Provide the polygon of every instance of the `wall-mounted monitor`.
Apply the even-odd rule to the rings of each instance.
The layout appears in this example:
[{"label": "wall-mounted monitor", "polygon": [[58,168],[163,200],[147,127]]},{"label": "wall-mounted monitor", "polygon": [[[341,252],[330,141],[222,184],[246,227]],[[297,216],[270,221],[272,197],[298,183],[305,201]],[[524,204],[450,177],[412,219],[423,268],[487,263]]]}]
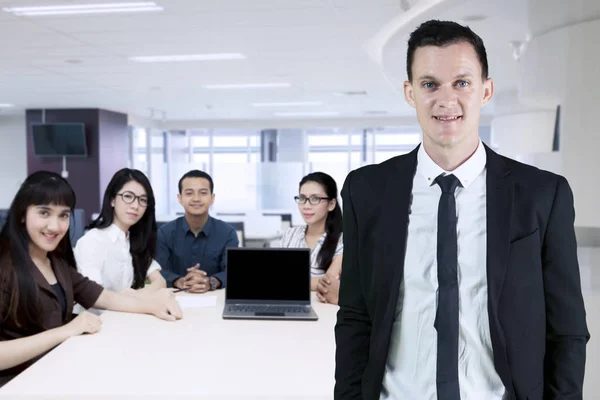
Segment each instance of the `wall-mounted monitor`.
[{"label": "wall-mounted monitor", "polygon": [[41,157],[85,157],[88,155],[85,131],[85,127],[83,123],[57,123],[53,124],[32,124],[32,131],[34,155]]}]

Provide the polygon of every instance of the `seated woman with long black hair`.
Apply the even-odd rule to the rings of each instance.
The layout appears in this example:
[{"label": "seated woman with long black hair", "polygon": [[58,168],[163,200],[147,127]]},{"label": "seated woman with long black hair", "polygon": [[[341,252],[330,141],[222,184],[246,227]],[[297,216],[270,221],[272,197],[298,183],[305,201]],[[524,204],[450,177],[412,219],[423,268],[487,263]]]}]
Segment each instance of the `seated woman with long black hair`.
[{"label": "seated woman with long black hair", "polygon": [[24,181],[11,204],[6,222],[0,234],[0,387],[30,365],[41,356],[70,337],[86,333],[95,333],[101,328],[101,319],[86,311],[72,319],[73,302],[77,302],[87,308],[91,307],[118,311],[151,314],[165,320],[181,319],[181,311],[172,292],[166,289],[159,290],[143,298],[110,291],[80,274],[77,270],[69,236],[70,214],[75,207],[76,195],[66,180],[52,172],[40,171],[32,174]]},{"label": "seated woman with long black hair", "polygon": [[288,248],[310,248],[311,276],[312,274],[311,289],[316,292],[320,301],[336,304],[339,291],[343,251],[342,224],[342,212],[337,198],[338,194],[336,182],[330,175],[322,172],[314,172],[301,179],[299,186],[299,194],[295,198],[306,225],[288,229],[284,234],[281,241],[281,246]]},{"label": "seated woman with long black hair", "polygon": [[[89,231],[76,243],[75,256],[79,272],[83,275],[112,291],[134,294],[142,294],[166,287],[166,282],[160,273],[161,267],[154,259],[156,253],[157,231],[155,216],[155,200],[151,184],[145,175],[139,170],[124,168],[114,174],[105,191],[101,212],[97,219],[88,226]],[[150,284],[145,286],[146,279]]]}]

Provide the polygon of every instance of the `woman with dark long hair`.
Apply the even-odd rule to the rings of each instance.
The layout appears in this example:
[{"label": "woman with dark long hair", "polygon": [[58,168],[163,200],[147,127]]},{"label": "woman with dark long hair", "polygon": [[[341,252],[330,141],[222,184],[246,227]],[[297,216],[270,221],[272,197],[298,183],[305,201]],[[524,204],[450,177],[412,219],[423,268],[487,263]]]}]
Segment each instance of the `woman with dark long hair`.
[{"label": "woman with dark long hair", "polygon": [[52,172],[40,171],[32,174],[24,181],[11,204],[6,222],[0,234],[0,387],[30,365],[41,356],[68,338],[85,333],[95,333],[100,329],[101,321],[97,316],[84,311],[77,318],[72,317],[73,303],[77,302],[87,308],[92,307],[117,311],[152,314],[162,319],[171,320],[181,318],[181,311],[171,291],[163,289],[143,298],[116,293],[108,290],[77,272],[74,256],[69,237],[70,215],[75,206],[76,199],[75,194],[65,179]]},{"label": "woman with dark long hair", "polygon": [[[100,215],[87,227],[89,231],[76,243],[75,255],[79,272],[90,279],[110,290],[135,294],[142,294],[166,287],[166,282],[160,272],[161,266],[154,260],[156,253],[157,229],[155,217],[155,199],[150,182],[142,172],[135,169],[123,168],[114,174],[105,191]],[[147,279],[150,284],[145,286]]]},{"label": "woman with dark long hair", "polygon": [[342,215],[341,208],[338,202],[338,192],[335,180],[328,174],[321,172],[314,172],[301,179],[299,186],[299,194],[293,198],[297,203],[306,225],[290,228],[285,232],[281,241],[281,246],[288,248],[308,248],[312,251],[310,255],[311,265],[311,289],[317,292],[318,300],[337,304],[337,297],[339,290],[343,250],[342,225]]}]

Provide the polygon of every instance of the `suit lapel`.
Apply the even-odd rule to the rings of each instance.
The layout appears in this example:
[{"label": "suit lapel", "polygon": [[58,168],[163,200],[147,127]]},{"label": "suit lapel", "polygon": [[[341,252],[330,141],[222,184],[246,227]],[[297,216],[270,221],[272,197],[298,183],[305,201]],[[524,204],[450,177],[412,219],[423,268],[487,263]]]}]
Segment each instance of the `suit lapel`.
[{"label": "suit lapel", "polygon": [[42,273],[34,263],[32,261],[32,271],[33,277],[35,281],[39,288],[44,290],[48,292],[53,296],[55,296],[54,292],[51,287],[50,285]]},{"label": "suit lapel", "polygon": [[487,228],[487,272],[488,294],[488,308],[490,328],[495,366],[498,373],[508,391],[514,394],[507,361],[505,340],[498,316],[498,304],[503,285],[506,272],[510,240],[510,234],[514,197],[514,183],[510,176],[510,171],[502,158],[486,146],[487,158],[487,194],[486,198]]},{"label": "suit lapel", "polygon": [[[72,312],[73,306],[73,292],[71,282],[66,276],[65,267],[61,260],[49,255],[54,273],[58,282],[61,286],[65,294],[65,298],[67,303],[67,311],[66,315],[68,319]],[[54,291],[40,270],[34,265],[33,268],[33,276],[36,283],[40,289],[45,291],[58,302],[58,299]]]},{"label": "suit lapel", "polygon": [[380,200],[381,204],[377,214],[380,219],[377,233],[379,245],[377,253],[374,257],[373,275],[371,291],[375,300],[375,311],[372,319],[374,336],[371,340],[370,358],[381,361],[372,365],[372,380],[367,380],[363,383],[365,392],[371,392],[371,396],[366,397],[378,398],[385,370],[385,361],[388,356],[392,330],[398,299],[400,287],[403,277],[410,206],[414,174],[417,162],[418,147],[409,154],[395,158],[378,167],[378,173],[385,174],[385,188],[381,193],[383,197],[374,201]]},{"label": "suit lapel", "polygon": [[487,268],[489,299],[495,314],[497,310],[498,301],[503,283],[507,265],[507,261],[510,239],[510,226],[513,202],[513,183],[509,176],[509,171],[501,158],[486,147],[487,153],[487,223]]},{"label": "suit lapel", "polygon": [[389,337],[394,319],[400,286],[403,276],[409,216],[414,173],[416,169],[418,147],[410,153],[394,160],[393,168],[389,169],[381,213],[383,219],[385,217],[382,241],[384,245],[381,258],[382,262],[380,273],[375,281],[376,285],[378,318],[374,319],[383,323],[382,330]]}]

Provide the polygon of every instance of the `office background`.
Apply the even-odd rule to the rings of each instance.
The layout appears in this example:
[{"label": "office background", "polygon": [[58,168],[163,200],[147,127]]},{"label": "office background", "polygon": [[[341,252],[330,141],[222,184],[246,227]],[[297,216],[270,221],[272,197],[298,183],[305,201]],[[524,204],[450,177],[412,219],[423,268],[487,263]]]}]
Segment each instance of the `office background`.
[{"label": "office background", "polygon": [[[600,398],[600,389],[590,379],[600,371],[600,353],[593,334],[600,329],[600,225],[598,172],[600,168],[598,121],[600,82],[596,77],[600,59],[600,3],[596,0],[259,0],[159,0],[135,10],[107,12],[111,1],[31,0],[27,2],[0,0],[0,209],[6,209],[23,178],[40,168],[62,172],[62,159],[40,159],[31,152],[30,124],[36,122],[85,122],[90,155],[83,159],[68,159],[65,166],[88,220],[98,210],[107,181],[117,169],[127,166],[140,169],[150,177],[157,199],[157,214],[167,220],[182,210],[176,199],[178,178],[191,167],[205,170],[214,176],[216,199],[212,214],[251,214],[271,211],[293,213],[293,224],[302,224],[294,199],[300,178],[308,172],[321,170],[334,176],[340,188],[348,171],[410,151],[421,139],[414,110],[407,105],[402,94],[407,35],[421,22],[431,18],[451,19],[471,26],[485,41],[495,89],[494,100],[483,109],[480,131],[483,141],[504,155],[565,175],[574,191],[582,279],[592,340],[588,352],[587,399]],[[74,9],[66,16],[55,11],[15,10],[15,6],[75,6],[79,4],[101,4],[104,10],[88,15]],[[252,232],[256,238],[272,238],[262,232]]]}]

